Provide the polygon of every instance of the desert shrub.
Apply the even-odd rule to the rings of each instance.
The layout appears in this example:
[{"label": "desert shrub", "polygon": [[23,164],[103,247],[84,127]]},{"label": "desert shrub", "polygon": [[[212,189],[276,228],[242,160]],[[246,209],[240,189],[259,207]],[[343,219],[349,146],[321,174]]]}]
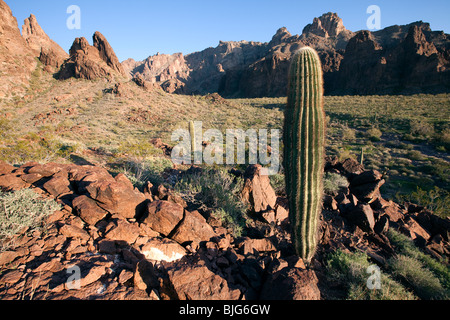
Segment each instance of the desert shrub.
[{"label": "desert shrub", "polygon": [[10,121],[4,117],[0,117],[0,135],[3,139],[4,136],[9,134],[13,128],[11,121]]},{"label": "desert shrub", "polygon": [[245,228],[246,222],[246,215],[247,207],[243,202],[240,195],[243,187],[243,179],[232,176],[227,172],[226,168],[220,168],[218,169],[203,169],[202,172],[186,174],[175,184],[174,189],[184,199],[188,202],[206,206],[212,209],[214,217],[222,221],[224,226],[231,229],[235,236],[240,236]]},{"label": "desert shrub", "polygon": [[352,141],[356,139],[356,135],[355,130],[348,127],[344,127],[342,130],[342,138],[343,140],[347,140]]},{"label": "desert shrub", "polygon": [[281,195],[285,194],[285,178],[284,174],[276,174],[274,175],[270,175],[269,177],[271,185],[277,195]]},{"label": "desert shrub", "polygon": [[431,190],[427,191],[417,187],[416,191],[414,191],[408,195],[402,195],[398,194],[397,197],[398,200],[404,202],[409,202],[414,203],[427,208],[432,211],[437,215],[443,218],[446,218],[450,216],[449,207],[450,209],[450,193],[447,191],[436,186]]},{"label": "desert shrub", "polygon": [[134,160],[142,160],[148,157],[161,154],[162,152],[161,150],[156,148],[147,140],[139,141],[135,139],[128,139],[121,142],[117,148],[116,155],[121,156],[126,156]]},{"label": "desert shrub", "polygon": [[371,128],[365,132],[365,135],[369,140],[374,141],[380,141],[382,134],[382,132],[377,128]]},{"label": "desert shrub", "polygon": [[30,231],[38,229],[42,231],[45,225],[44,218],[62,207],[52,199],[43,199],[31,189],[24,189],[19,191],[8,193],[0,192],[0,252],[7,250],[14,245],[11,241],[11,237],[27,229]]},{"label": "desert shrub", "polygon": [[146,183],[150,182],[155,185],[163,184],[164,180],[161,174],[168,168],[172,168],[172,162],[168,159],[160,157],[148,157],[143,161],[135,161],[127,159],[115,164],[115,169],[118,173],[122,173],[126,175],[135,187],[142,191]]},{"label": "desert shrub", "polygon": [[70,154],[81,150],[81,144],[76,142],[69,142],[60,140],[59,138],[50,133],[48,133],[41,135],[34,133],[28,133],[0,146],[0,160],[18,164],[24,163],[30,161],[46,162],[51,161],[57,158],[68,158]]},{"label": "desert shrub", "polygon": [[438,147],[442,147],[440,148],[441,150],[439,151],[450,151],[450,128],[446,128],[436,136],[437,143]]},{"label": "desert shrub", "polygon": [[394,275],[403,279],[413,290],[420,298],[429,300],[432,299],[443,299],[447,297],[446,293],[439,280],[431,271],[423,266],[417,259],[404,255],[398,255],[397,257],[393,258],[389,261],[389,265]]},{"label": "desert shrub", "polygon": [[371,290],[367,287],[367,282],[370,275],[367,271],[371,265],[366,254],[362,252],[358,252],[352,253],[338,250],[329,256],[326,264],[328,280],[341,285],[345,288],[346,296],[345,298],[351,300],[414,300],[415,298],[413,294],[407,290],[399,283],[383,272],[381,272],[381,289]]},{"label": "desert shrub", "polygon": [[422,265],[433,273],[439,280],[442,285],[447,291],[447,296],[450,289],[450,271],[448,267],[441,261],[439,261],[424,253],[420,249],[415,246],[413,242],[410,238],[391,228],[388,230],[387,235],[391,244],[395,247],[397,252],[414,260],[416,260],[412,262],[416,265]]},{"label": "desert shrub", "polygon": [[415,150],[410,150],[412,151],[408,151],[407,155],[406,153],[407,158],[408,158],[412,160],[420,161],[421,160],[425,160],[425,156],[419,151]]},{"label": "desert shrub", "polygon": [[338,155],[339,161],[343,161],[350,158],[355,159],[356,159],[354,154],[353,154],[348,146],[344,146],[343,148],[339,148],[338,151]]},{"label": "desert shrub", "polygon": [[434,133],[434,126],[430,123],[425,120],[411,120],[410,123],[410,134],[415,136],[424,137],[424,138],[432,136]]},{"label": "desert shrub", "polygon": [[327,172],[324,176],[324,192],[328,194],[334,194],[338,192],[341,187],[348,187],[349,185],[347,178],[339,174],[335,173],[331,173]]}]

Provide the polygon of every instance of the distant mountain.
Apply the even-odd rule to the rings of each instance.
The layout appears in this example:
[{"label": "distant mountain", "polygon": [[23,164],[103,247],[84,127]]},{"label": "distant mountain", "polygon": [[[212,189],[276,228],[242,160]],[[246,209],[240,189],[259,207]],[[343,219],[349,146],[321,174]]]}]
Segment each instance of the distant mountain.
[{"label": "distant mountain", "polygon": [[49,38],[39,25],[35,16],[31,14],[24,22],[21,35],[10,9],[4,1],[0,0],[0,98],[16,94],[24,94],[39,59],[44,65],[46,71],[53,73],[62,80],[73,77],[89,79],[110,78],[117,76],[121,79],[132,77],[135,82],[149,89],[160,86],[166,92],[184,94],[207,94],[216,92],[225,97],[274,97],[286,95],[287,75],[291,58],[298,49],[306,45],[316,49],[322,61],[324,73],[326,94],[397,94],[450,92],[450,36],[441,31],[432,31],[429,24],[421,21],[401,26],[392,26],[376,32],[360,31],[356,33],[346,29],[341,18],[335,13],[326,13],[305,27],[301,35],[293,35],[285,28],[280,28],[269,42],[234,41],[222,42],[216,47],[185,55],[178,53],[172,55],[158,54],[141,61],[130,59],[120,63],[106,38],[99,31],[94,34],[92,47],[85,38],[76,38],[68,55],[62,48]]},{"label": "distant mountain", "polygon": [[216,92],[226,97],[249,97],[282,96],[286,95],[287,71],[291,57],[300,47],[307,45],[317,49],[323,64],[326,94],[383,94],[429,92],[450,92],[450,36],[440,31],[432,31],[428,23],[416,22],[401,26],[392,26],[376,32],[360,31],[356,33],[346,29],[342,21],[336,13],[326,13],[305,27],[301,35],[291,35],[286,28],[280,28],[268,43],[242,41],[238,42],[220,42],[218,46],[184,56],[180,53],[173,55],[157,55],[140,62],[129,59],[123,63],[125,71],[132,76],[143,76],[145,80],[158,84],[170,92],[189,94],[203,94]]}]

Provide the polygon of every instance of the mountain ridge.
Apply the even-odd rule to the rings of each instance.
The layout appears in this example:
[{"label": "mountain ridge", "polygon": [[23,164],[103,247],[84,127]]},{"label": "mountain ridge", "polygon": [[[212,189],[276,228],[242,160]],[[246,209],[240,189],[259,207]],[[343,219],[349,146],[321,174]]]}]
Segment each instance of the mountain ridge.
[{"label": "mountain ridge", "polygon": [[[87,79],[110,78],[116,76],[124,79],[131,78],[137,83],[147,83],[147,87],[160,87],[169,93],[202,95],[216,93],[228,98],[282,97],[286,95],[287,79],[286,75],[292,55],[302,46],[310,46],[317,50],[323,65],[326,95],[442,93],[450,92],[450,36],[442,31],[432,31],[429,23],[419,21],[404,25],[395,25],[373,32],[365,30],[354,32],[347,29],[342,20],[336,13],[329,12],[313,19],[312,23],[305,26],[301,35],[292,35],[285,27],[279,28],[269,42],[239,41],[220,41],[217,47],[210,47],[203,50],[185,55],[181,53],[153,55],[142,61],[128,59],[120,63],[111,46],[103,35],[98,31],[93,35],[94,45],[90,46],[86,39],[77,38],[74,43],[85,44],[85,50],[71,50],[70,56],[42,30],[33,14],[23,22],[23,34],[14,26],[17,22],[5,1],[0,0],[4,17],[1,30],[8,29],[10,34],[0,33],[0,41],[5,42],[2,57],[5,63],[20,62],[22,71],[15,78],[20,83],[11,92],[25,93],[20,87],[27,85],[36,66],[36,58],[44,64],[46,70],[62,80],[72,77],[79,77]],[[6,96],[14,84],[14,79],[6,80],[7,75],[17,71],[4,72],[2,96]],[[17,43],[12,46],[6,44],[12,41]]]},{"label": "mountain ridge", "polygon": [[[151,56],[142,62],[134,61],[135,71],[127,67],[128,60],[124,61],[126,71],[133,76],[140,72],[148,81],[162,84],[175,80],[181,83],[173,93],[196,94],[205,94],[217,92],[226,97],[246,97],[251,98],[269,96],[275,97],[284,96],[287,80],[285,76],[292,54],[301,47],[305,45],[311,46],[317,50],[322,61],[325,75],[325,87],[327,94],[378,94],[434,92],[449,92],[450,84],[449,68],[450,64],[450,36],[441,31],[432,31],[429,24],[419,21],[404,25],[395,25],[373,32],[363,30],[355,32],[346,29],[341,18],[335,13],[328,12],[314,20],[304,28],[301,35],[293,35],[284,27],[278,29],[271,41],[265,43],[248,41],[220,41],[218,46],[185,55],[177,53],[177,62],[178,72],[169,72],[173,65],[168,65],[160,74],[164,76],[162,81],[157,81],[159,74],[152,72],[151,66],[147,66],[147,71],[153,74],[153,78],[147,78],[138,69],[149,60],[156,64],[162,56],[168,59],[167,55]],[[431,72],[432,84],[419,87],[408,82],[404,75],[407,71],[399,56],[395,59],[381,57],[390,67],[375,72],[392,72],[385,77],[394,79],[384,87],[372,80],[382,81],[380,77],[370,78],[364,82],[364,87],[344,77],[359,70],[353,69],[340,73],[341,62],[346,58],[348,62],[356,58],[346,53],[350,40],[360,34],[366,32],[373,36],[373,41],[380,46],[383,54],[392,56],[395,50],[406,51],[401,45],[405,40],[411,28],[418,27],[425,36],[414,40],[430,43],[436,47],[435,57],[431,59],[414,59],[418,69],[426,69]],[[422,57],[422,52],[410,52]],[[360,62],[369,64],[375,62],[367,60]],[[414,50],[411,46],[405,49]]]}]

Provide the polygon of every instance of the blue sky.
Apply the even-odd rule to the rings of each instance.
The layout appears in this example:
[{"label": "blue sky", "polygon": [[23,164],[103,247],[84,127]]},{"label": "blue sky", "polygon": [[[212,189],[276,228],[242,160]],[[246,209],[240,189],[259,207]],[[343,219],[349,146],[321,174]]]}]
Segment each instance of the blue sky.
[{"label": "blue sky", "polygon": [[[396,24],[406,24],[420,20],[430,23],[433,30],[443,30],[450,34],[450,1],[446,0],[409,1],[399,0],[328,0],[312,1],[288,0],[226,0],[222,1],[210,0],[126,0],[4,0],[12,9],[21,29],[24,20],[32,13],[37,17],[39,23],[47,34],[67,51],[76,37],[85,36],[91,44],[94,31],[99,31],[105,35],[121,61],[131,57],[137,60],[141,60],[158,52],[170,54],[180,52],[186,54],[217,46],[219,41],[242,40],[268,42],[278,29],[284,26],[293,34],[301,34],[304,27],[316,17],[329,11],[338,13],[347,28],[353,31],[367,29],[366,22],[369,16],[366,12],[368,6],[375,4],[381,8],[381,28]],[[69,30],[66,26],[66,22],[70,15],[65,12],[70,5],[78,5],[81,10],[81,30]]]}]

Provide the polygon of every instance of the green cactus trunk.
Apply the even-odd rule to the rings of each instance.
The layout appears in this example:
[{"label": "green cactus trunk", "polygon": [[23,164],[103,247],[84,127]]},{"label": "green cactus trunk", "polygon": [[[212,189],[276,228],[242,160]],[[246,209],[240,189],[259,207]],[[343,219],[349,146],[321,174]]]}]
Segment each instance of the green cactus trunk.
[{"label": "green cactus trunk", "polygon": [[323,105],[323,75],[320,60],[315,50],[306,46],[297,52],[293,58],[289,73],[288,96],[287,107],[285,111],[284,136],[284,163],[286,182],[286,189],[289,200],[289,214],[295,247],[298,255],[308,263],[315,254],[318,240],[318,225],[322,207],[325,133],[325,117]]},{"label": "green cactus trunk", "polygon": [[189,124],[189,130],[191,141],[191,146],[192,156],[193,158],[196,150],[195,135],[195,125],[193,121],[190,121]]}]

